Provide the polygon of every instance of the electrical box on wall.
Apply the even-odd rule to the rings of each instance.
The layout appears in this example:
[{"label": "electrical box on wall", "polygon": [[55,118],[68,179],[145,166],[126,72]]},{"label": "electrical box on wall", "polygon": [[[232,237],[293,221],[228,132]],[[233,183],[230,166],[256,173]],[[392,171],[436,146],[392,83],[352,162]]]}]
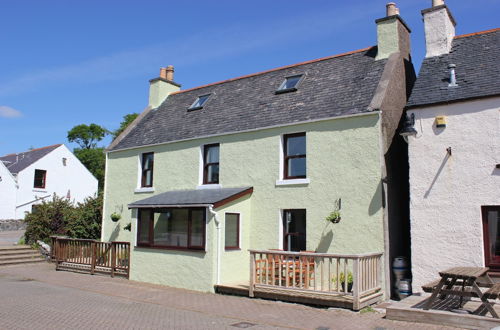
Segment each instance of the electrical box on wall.
[{"label": "electrical box on wall", "polygon": [[435,121],[436,119],[436,127],[441,128],[447,127],[446,126],[446,117],[444,116],[436,116]]}]

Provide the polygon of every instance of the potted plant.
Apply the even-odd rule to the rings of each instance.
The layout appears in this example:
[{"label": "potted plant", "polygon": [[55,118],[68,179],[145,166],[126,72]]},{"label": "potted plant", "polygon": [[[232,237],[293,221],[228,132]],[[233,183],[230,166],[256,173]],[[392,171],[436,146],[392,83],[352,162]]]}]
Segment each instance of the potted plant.
[{"label": "potted plant", "polygon": [[131,231],[131,225],[133,224],[129,223],[122,229],[126,230]]},{"label": "potted plant", "polygon": [[[347,292],[351,292],[352,291],[353,283],[353,277],[352,272],[349,271],[347,274]],[[341,272],[339,275],[339,281],[341,285],[342,289],[341,292],[346,292],[345,289],[345,284],[346,280],[344,272]],[[335,275],[332,279],[332,282],[336,284],[337,282],[337,278]]]},{"label": "potted plant", "polygon": [[335,205],[334,210],[324,219],[327,221],[335,224],[336,223],[340,222],[341,218],[340,210],[341,208],[341,200],[339,197],[339,199],[335,201]]},{"label": "potted plant", "polygon": [[326,221],[333,223],[338,223],[341,219],[340,211],[338,210],[334,210],[326,217]]},{"label": "potted plant", "polygon": [[115,222],[119,221],[121,219],[121,215],[118,213],[115,212],[110,215],[112,216],[110,216],[112,221]]}]

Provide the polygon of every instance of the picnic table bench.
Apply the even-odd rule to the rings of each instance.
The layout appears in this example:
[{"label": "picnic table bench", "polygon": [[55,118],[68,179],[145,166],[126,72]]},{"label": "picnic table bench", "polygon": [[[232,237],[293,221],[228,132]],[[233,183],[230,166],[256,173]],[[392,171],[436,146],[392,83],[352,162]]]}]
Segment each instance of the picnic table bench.
[{"label": "picnic table bench", "polygon": [[[500,294],[500,285],[494,284],[486,273],[490,269],[486,267],[455,267],[439,272],[441,279],[432,282],[427,284],[422,287],[425,292],[432,292],[432,295],[424,306],[424,310],[430,309],[438,297],[442,299],[448,295],[460,297],[460,307],[462,307],[463,301],[463,297],[476,297],[480,299],[482,304],[476,311],[482,310],[482,308],[486,308],[489,313],[495,318],[500,318],[487,298],[497,298]],[[490,287],[490,289],[483,294],[478,285]],[[479,282],[478,278],[483,278],[485,282]]]}]

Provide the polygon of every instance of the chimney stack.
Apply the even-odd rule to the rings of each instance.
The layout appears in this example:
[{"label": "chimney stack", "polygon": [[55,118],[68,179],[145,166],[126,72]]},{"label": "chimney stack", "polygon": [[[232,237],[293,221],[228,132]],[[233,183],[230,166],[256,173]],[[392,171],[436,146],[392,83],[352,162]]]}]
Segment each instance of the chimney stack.
[{"label": "chimney stack", "polygon": [[432,0],[432,7],[421,11],[422,12],[424,24],[426,47],[426,57],[431,57],[448,54],[451,49],[453,39],[455,36],[455,29],[456,23],[454,18],[447,6],[445,5],[444,0]]},{"label": "chimney stack", "polygon": [[377,44],[378,48],[376,60],[388,58],[393,53],[399,52],[404,59],[409,59],[410,55],[410,35],[411,31],[399,14],[400,14],[399,10],[394,2],[389,2],[386,6],[386,16],[375,21],[377,25]]},{"label": "chimney stack", "polygon": [[165,68],[161,68],[159,77],[151,80],[150,81],[149,106],[153,108],[156,108],[161,105],[169,95],[173,92],[180,90],[180,85],[173,81],[174,77],[174,68],[171,64]]}]

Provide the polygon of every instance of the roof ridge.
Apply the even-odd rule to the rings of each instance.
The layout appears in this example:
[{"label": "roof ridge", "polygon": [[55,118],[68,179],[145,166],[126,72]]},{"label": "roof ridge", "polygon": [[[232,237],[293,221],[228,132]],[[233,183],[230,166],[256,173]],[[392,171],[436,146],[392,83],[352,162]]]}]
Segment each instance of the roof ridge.
[{"label": "roof ridge", "polygon": [[494,32],[499,31],[500,31],[500,28],[495,28],[487,30],[472,33],[460,35],[459,36],[455,36],[454,39],[457,39],[472,36],[485,34]]},{"label": "roof ridge", "polygon": [[318,62],[335,58],[349,55],[369,50],[376,46],[370,46],[364,48],[352,51],[320,58],[312,60],[302,62],[290,65],[283,66],[267,70],[237,77],[224,80],[195,87],[184,90],[177,91],[170,94],[170,95],[179,94],[186,92],[211,86],[229,82],[260,75],[268,73],[307,64]]},{"label": "roof ridge", "polygon": [[36,151],[40,150],[54,147],[58,147],[62,145],[63,144],[56,144],[48,146],[33,149],[26,151],[25,151],[18,153],[13,153],[7,154],[3,156],[0,156],[1,157],[5,157],[19,154],[24,153],[33,152],[31,151]]}]

